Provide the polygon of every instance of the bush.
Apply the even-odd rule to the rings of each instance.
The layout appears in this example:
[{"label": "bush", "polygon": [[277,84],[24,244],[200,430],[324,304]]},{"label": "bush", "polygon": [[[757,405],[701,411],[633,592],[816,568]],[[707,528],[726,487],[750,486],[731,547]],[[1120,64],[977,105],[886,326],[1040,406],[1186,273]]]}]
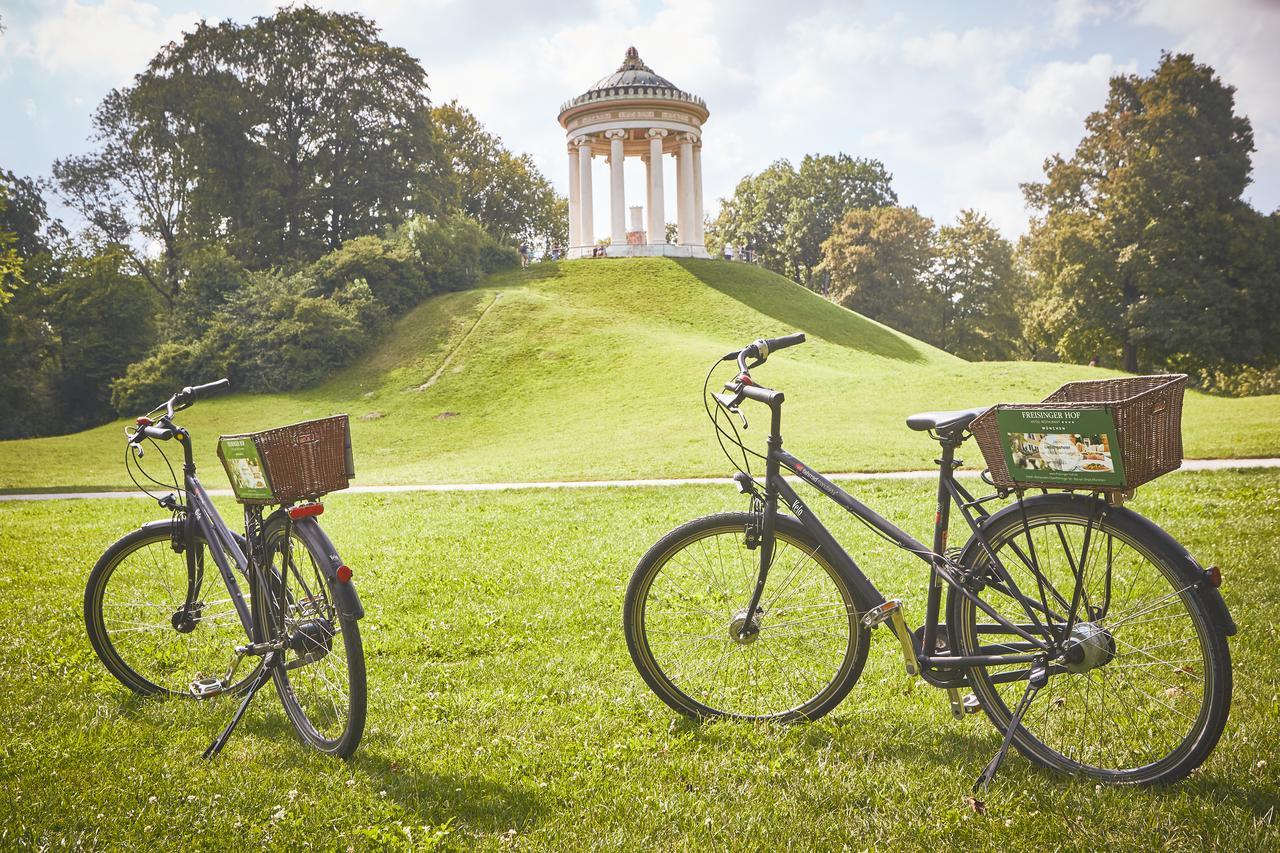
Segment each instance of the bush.
[{"label": "bush", "polygon": [[1192,375],[1192,383],[1204,391],[1227,396],[1238,397],[1280,394],[1280,366],[1265,368],[1246,366],[1227,370],[1203,369]]},{"label": "bush", "polygon": [[348,285],[358,282],[366,284],[375,298],[393,314],[401,314],[429,294],[429,285],[416,251],[408,239],[393,237],[386,239],[368,236],[353,239],[316,261],[308,270],[325,295],[335,294]]}]

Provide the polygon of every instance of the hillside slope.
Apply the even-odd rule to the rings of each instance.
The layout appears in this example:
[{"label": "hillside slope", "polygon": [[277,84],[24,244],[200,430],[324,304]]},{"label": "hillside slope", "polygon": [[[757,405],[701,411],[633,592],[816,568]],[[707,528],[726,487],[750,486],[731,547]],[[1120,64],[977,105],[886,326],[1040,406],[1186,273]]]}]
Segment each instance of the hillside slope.
[{"label": "hillside slope", "polygon": [[[778,355],[756,374],[761,383],[787,390],[784,430],[789,448],[816,466],[834,471],[926,468],[935,455],[930,440],[905,428],[903,418],[916,410],[1038,400],[1067,380],[1113,375],[1087,367],[1033,363],[968,363],[837,306],[766,270],[718,261],[628,260],[568,261],[495,276],[476,289],[432,298],[414,310],[361,362],[311,390],[277,395],[236,395],[199,404],[179,420],[193,432],[205,483],[226,485],[212,448],[218,433],[246,431],[344,411],[352,416],[359,483],[381,483],[561,480],[726,474],[730,469],[716,445],[699,398],[703,377],[713,358],[754,339],[804,330],[810,343]],[[0,443],[0,489],[128,486],[123,466],[122,422],[70,436]],[[1280,396],[1234,400],[1188,394],[1184,430],[1189,457],[1273,455],[1280,451]],[[748,411],[753,442],[763,441],[764,413]]]}]

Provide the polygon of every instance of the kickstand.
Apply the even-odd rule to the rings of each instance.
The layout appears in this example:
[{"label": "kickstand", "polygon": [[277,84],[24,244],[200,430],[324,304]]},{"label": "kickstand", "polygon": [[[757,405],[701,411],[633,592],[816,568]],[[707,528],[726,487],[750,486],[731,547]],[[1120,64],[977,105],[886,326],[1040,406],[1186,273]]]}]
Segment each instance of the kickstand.
[{"label": "kickstand", "polygon": [[984,792],[994,777],[1009,749],[1014,732],[1038,691],[1047,683],[1048,677],[1047,662],[1039,658],[1032,665],[1024,693],[1010,721],[1000,749],[988,764],[975,782],[973,788],[974,793]]},{"label": "kickstand", "polygon": [[249,687],[245,696],[232,718],[226,727],[204,752],[202,757],[209,761],[218,755],[241,720],[254,696],[267,683],[276,664],[276,652],[271,652],[263,660],[262,664]]}]

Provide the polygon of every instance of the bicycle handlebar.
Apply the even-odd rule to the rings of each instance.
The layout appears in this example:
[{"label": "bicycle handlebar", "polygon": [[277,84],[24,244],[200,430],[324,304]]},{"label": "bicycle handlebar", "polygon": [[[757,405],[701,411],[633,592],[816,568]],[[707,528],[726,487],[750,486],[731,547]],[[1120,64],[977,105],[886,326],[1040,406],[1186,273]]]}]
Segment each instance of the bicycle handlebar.
[{"label": "bicycle handlebar", "polygon": [[176,411],[187,408],[199,399],[214,393],[219,393],[231,388],[229,379],[224,378],[216,381],[195,386],[187,386],[173,395],[164,403],[152,410],[152,414],[162,409],[166,412],[160,419],[160,426],[154,426],[149,416],[137,418],[137,426],[132,432],[126,427],[127,444],[135,447],[141,456],[141,441],[145,438],[156,440],[168,440],[178,434],[179,428],[173,426],[170,420]]},{"label": "bicycle handlebar", "polygon": [[[797,332],[792,334],[770,339],[759,339],[738,351],[728,354],[721,359],[725,361],[737,361],[741,373],[748,373],[749,369],[763,364],[771,353],[806,342],[806,335],[802,332]],[[754,363],[750,365],[746,363],[748,358],[756,359]]]},{"label": "bicycle handlebar", "polygon": [[173,396],[173,402],[184,406],[189,405],[203,396],[224,391],[230,388],[229,379],[224,378],[216,381],[196,386],[187,386]]}]

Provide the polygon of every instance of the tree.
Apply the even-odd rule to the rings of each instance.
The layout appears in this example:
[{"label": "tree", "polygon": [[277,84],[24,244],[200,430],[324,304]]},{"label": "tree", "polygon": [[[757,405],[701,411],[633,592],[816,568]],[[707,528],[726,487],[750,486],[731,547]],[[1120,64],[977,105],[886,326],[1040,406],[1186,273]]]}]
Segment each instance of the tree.
[{"label": "tree", "polygon": [[1086,133],[1069,161],[1055,155],[1045,162],[1045,182],[1023,185],[1024,195],[1036,213],[1025,248],[1027,265],[1038,293],[1045,330],[1060,357],[1080,361],[1099,356],[1115,356],[1128,372],[1155,367],[1185,369],[1212,365],[1273,363],[1280,354],[1275,260],[1264,251],[1269,225],[1240,199],[1249,181],[1253,136],[1249,120],[1234,113],[1234,88],[1223,83],[1212,70],[1186,54],[1165,54],[1152,76],[1124,75],[1112,78],[1106,105],[1085,120]]},{"label": "tree", "polygon": [[0,373],[0,439],[24,437],[48,428],[56,417],[53,352],[56,338],[47,316],[48,288],[60,275],[53,246],[66,237],[61,225],[49,218],[38,184],[0,168],[0,365],[4,366]]},{"label": "tree", "polygon": [[561,216],[560,198],[549,181],[540,172],[529,155],[515,155],[503,146],[501,138],[486,131],[473,114],[455,100],[432,109],[432,119],[447,167],[448,207],[477,221],[498,241],[513,244],[518,242],[568,244],[567,211]]},{"label": "tree", "polygon": [[840,155],[806,155],[797,171],[787,160],[779,160],[760,173],[742,178],[730,199],[726,200],[712,230],[712,244],[718,253],[726,244],[752,251],[762,265],[812,287],[814,273],[823,257],[822,244],[848,211],[895,204],[898,200],[891,186],[891,176],[879,161]]},{"label": "tree", "polygon": [[[94,116],[96,152],[54,164],[67,203],[81,211],[106,242],[160,244],[163,264],[152,285],[171,300],[179,288],[183,243],[222,242],[246,267],[259,268],[296,261],[309,261],[353,237],[379,233],[415,212],[436,213],[441,209],[424,69],[409,54],[380,40],[374,23],[358,15],[328,13],[304,6],[283,8],[248,25],[201,23],[180,41],[164,47],[130,88],[112,91]],[[146,264],[135,262],[136,271],[149,275]]]},{"label": "tree", "polygon": [[1027,300],[1014,266],[1013,247],[1003,238],[986,217],[973,210],[963,210],[955,225],[939,227],[935,243],[936,259],[931,277],[933,286],[941,300],[941,335],[939,345],[949,352],[970,360],[1001,360],[1013,357],[1020,342],[1020,312]]},{"label": "tree", "polygon": [[[141,276],[156,293],[171,303],[180,289],[179,244],[185,226],[189,197],[194,185],[195,171],[187,151],[176,140],[171,115],[157,105],[146,90],[118,89],[110,91],[94,113],[92,140],[100,145],[96,151],[55,161],[52,170],[66,204],[83,216],[97,242],[117,247],[127,260],[132,273]],[[158,264],[148,261],[146,247],[159,247]]]},{"label": "tree", "polygon": [[137,275],[130,274],[128,254],[120,246],[109,246],[94,255],[76,255],[67,262],[65,272],[49,293],[47,318],[57,337],[51,356],[56,367],[55,396],[62,430],[71,431],[99,423],[111,414],[109,387],[111,380],[122,374],[129,365],[146,354],[155,341],[156,299]]},{"label": "tree", "polygon": [[933,286],[931,272],[934,256],[934,223],[914,208],[889,206],[849,210],[822,246],[823,258],[819,271],[830,275],[829,297],[844,306],[901,331],[934,344],[940,343],[943,297]]}]

